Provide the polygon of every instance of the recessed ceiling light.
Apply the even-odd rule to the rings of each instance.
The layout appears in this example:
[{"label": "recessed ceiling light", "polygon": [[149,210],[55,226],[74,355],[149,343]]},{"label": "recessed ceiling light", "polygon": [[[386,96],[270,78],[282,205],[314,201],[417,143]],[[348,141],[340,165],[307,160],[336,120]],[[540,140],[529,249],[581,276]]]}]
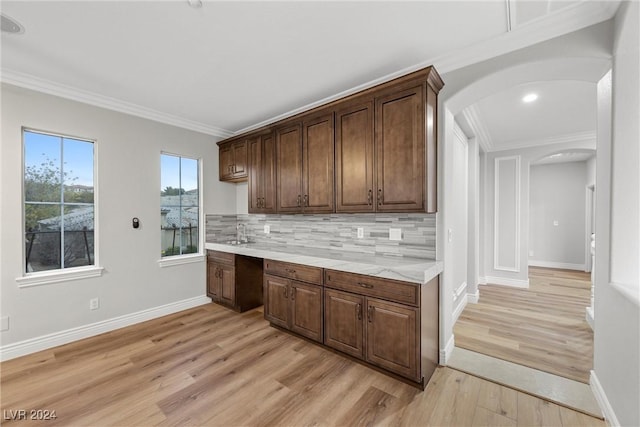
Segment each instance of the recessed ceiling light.
[{"label": "recessed ceiling light", "polygon": [[24,27],[19,23],[13,19],[4,14],[0,14],[1,22],[1,32],[4,33],[16,34],[20,34],[24,33]]},{"label": "recessed ceiling light", "polygon": [[538,95],[534,93],[529,93],[522,98],[522,101],[526,103],[530,103],[534,101],[538,98]]}]

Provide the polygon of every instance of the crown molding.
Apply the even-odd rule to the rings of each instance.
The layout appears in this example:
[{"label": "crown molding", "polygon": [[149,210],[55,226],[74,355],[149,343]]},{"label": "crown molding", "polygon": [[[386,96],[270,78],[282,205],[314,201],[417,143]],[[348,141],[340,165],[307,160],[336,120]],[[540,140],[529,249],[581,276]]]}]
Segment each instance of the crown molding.
[{"label": "crown molding", "polygon": [[560,144],[578,142],[586,142],[589,146],[593,146],[594,149],[596,145],[596,131],[585,131],[583,132],[578,132],[539,139],[535,139],[512,141],[502,144],[501,147],[492,147],[491,152],[507,151],[509,150],[520,149],[543,146],[556,144]]},{"label": "crown molding", "polygon": [[476,104],[473,104],[464,109],[462,113],[478,142],[484,152],[489,152],[493,150],[493,142],[490,134],[483,121],[480,117],[480,112]]},{"label": "crown molding", "polygon": [[123,113],[182,128],[222,138],[226,138],[233,135],[233,132],[220,128],[158,111],[125,101],[72,87],[24,73],[4,68],[0,68],[0,78],[1,82],[87,104]]}]

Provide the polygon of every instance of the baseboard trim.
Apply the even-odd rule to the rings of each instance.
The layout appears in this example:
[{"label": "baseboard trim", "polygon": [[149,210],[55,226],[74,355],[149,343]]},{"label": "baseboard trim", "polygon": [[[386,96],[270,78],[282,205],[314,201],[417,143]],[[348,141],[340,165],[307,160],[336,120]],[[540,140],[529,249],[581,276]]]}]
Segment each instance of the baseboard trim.
[{"label": "baseboard trim", "polygon": [[440,361],[440,365],[447,365],[448,361],[449,361],[454,349],[455,345],[454,335],[452,334],[447,343],[444,349],[440,349],[440,353],[439,357]]},{"label": "baseboard trim", "polygon": [[593,309],[590,307],[586,307],[585,312],[586,312],[585,317],[586,320],[592,330],[595,331],[595,322]]},{"label": "baseboard trim", "polygon": [[136,312],[90,324],[10,344],[0,347],[0,362],[51,348],[125,327],[202,305],[210,303],[211,299],[203,295]]},{"label": "baseboard trim", "polygon": [[529,266],[562,269],[575,270],[584,272],[586,268],[585,264],[581,264],[567,263],[548,261],[536,260],[529,260],[528,262]]},{"label": "baseboard trim", "polygon": [[477,289],[475,293],[467,293],[467,300],[470,304],[471,303],[475,304],[479,302],[480,294],[479,289],[478,291]]},{"label": "baseboard trim", "polygon": [[516,279],[512,279],[500,277],[493,277],[487,276],[486,279],[487,284],[506,286],[521,288],[529,288],[529,279],[524,280]]},{"label": "baseboard trim", "polygon": [[485,285],[487,284],[487,280],[486,277],[482,276],[481,275],[478,279],[478,285]]},{"label": "baseboard trim", "polygon": [[610,403],[601,384],[598,379],[596,374],[594,370],[591,370],[590,375],[590,387],[608,425],[609,426],[614,427],[621,426]]},{"label": "baseboard trim", "polygon": [[460,315],[466,306],[468,302],[468,298],[460,298],[460,301],[455,309],[453,313],[453,323],[454,325],[457,321]]}]

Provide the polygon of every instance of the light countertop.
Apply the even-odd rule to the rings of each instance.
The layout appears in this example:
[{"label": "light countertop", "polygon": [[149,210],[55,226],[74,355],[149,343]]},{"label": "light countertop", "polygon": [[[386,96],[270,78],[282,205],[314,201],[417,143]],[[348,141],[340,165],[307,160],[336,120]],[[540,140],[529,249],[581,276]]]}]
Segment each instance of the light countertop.
[{"label": "light countertop", "polygon": [[208,243],[204,244],[207,250],[212,250],[259,258],[281,261],[359,274],[420,284],[425,284],[442,272],[444,266],[441,261],[404,257],[377,256],[368,254],[334,251],[325,249],[282,247],[276,247],[262,244],[250,243],[239,245],[233,245],[221,243]]}]

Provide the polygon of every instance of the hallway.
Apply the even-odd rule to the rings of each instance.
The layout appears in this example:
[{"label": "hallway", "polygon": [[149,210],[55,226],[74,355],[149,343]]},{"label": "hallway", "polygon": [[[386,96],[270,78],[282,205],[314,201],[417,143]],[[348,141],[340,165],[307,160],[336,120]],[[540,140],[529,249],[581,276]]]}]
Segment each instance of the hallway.
[{"label": "hallway", "polygon": [[530,288],[524,289],[493,285],[480,286],[480,301],[476,304],[468,304],[460,316],[454,328],[456,346],[585,383],[589,382],[590,371],[593,366],[593,333],[585,319],[585,309],[590,303],[590,274],[576,271],[529,267]]}]

